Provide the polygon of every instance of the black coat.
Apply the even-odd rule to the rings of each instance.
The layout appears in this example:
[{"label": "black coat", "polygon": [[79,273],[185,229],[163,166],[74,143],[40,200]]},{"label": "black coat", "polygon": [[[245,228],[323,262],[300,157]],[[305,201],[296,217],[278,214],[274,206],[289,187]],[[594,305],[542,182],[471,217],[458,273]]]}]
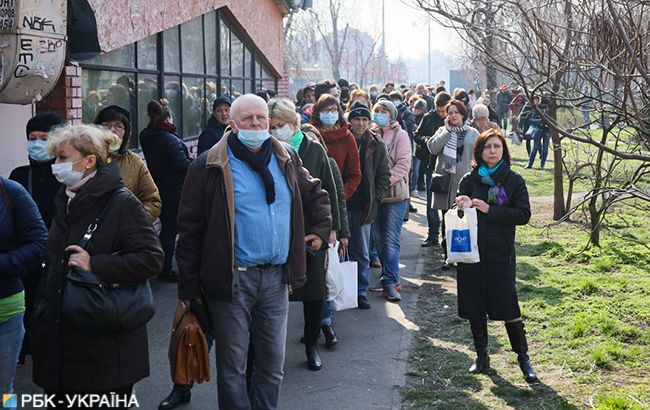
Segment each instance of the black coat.
[{"label": "black coat", "polygon": [[433,169],[436,164],[436,160],[437,156],[431,154],[427,146],[427,142],[436,132],[441,126],[444,126],[444,117],[440,117],[436,111],[433,110],[426,113],[422,119],[414,134],[414,141],[417,145],[416,147],[415,156],[426,164],[429,168]]},{"label": "black coat", "polygon": [[228,125],[224,125],[218,122],[214,116],[210,116],[207,122],[205,130],[200,134],[198,141],[197,152],[197,156],[208,150],[218,142],[222,137]]},{"label": "black coat", "polygon": [[11,172],[9,179],[16,181],[24,187],[31,195],[39,210],[45,224],[49,230],[53,215],[53,202],[56,194],[62,185],[56,179],[52,173],[51,166],[55,160],[43,163],[30,160],[30,165],[18,167]]},{"label": "black coat", "polygon": [[[95,176],[84,185],[70,203],[64,189],[60,190],[55,199],[55,213],[47,245],[49,264],[48,272],[41,285],[31,324],[31,345],[34,364],[33,377],[36,384],[47,390],[59,391],[98,392],[128,386],[149,375],[148,345],[146,325],[132,331],[116,333],[95,333],[81,331],[64,322],[61,317],[61,307],[65,276],[68,270],[65,248],[79,242],[90,223],[97,217],[115,190],[123,186],[118,167],[113,163],[100,168]],[[92,237],[90,251],[92,272],[103,280],[111,283],[146,279],[157,274],[163,267],[163,253],[157,236],[139,200],[127,190],[118,194]]]},{"label": "black coat", "polygon": [[150,172],[159,191],[162,202],[162,209],[161,214],[173,214],[177,212],[184,180],[191,161],[187,147],[179,137],[174,133],[149,127],[140,132],[140,143]]},{"label": "black coat", "polygon": [[[494,320],[510,320],[520,316],[515,283],[516,262],[515,257],[515,226],[528,224],[531,214],[529,197],[524,179],[512,170],[504,163],[491,178],[503,186],[507,195],[507,199],[504,205],[491,204],[487,215],[478,211],[478,245],[481,262],[475,264],[458,264],[457,275],[459,316],[468,319],[478,319],[487,315]],[[489,185],[482,183],[476,168],[462,178],[459,185],[458,194],[487,201]]]}]

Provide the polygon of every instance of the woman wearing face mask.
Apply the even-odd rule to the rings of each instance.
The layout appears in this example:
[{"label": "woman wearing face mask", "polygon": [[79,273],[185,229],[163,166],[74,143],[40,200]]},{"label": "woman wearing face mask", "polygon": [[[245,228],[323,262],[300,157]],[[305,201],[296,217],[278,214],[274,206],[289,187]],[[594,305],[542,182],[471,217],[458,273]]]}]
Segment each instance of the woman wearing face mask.
[{"label": "woman wearing face mask", "polygon": [[379,97],[379,87],[376,85],[374,84],[369,87],[368,95],[369,94],[371,104],[374,104],[377,100],[378,95]]},{"label": "woman wearing face mask", "polygon": [[162,271],[158,276],[159,280],[177,282],[177,273],[172,270],[172,263],[178,231],[177,218],[180,197],[186,173],[191,161],[187,147],[176,134],[176,128],[171,121],[171,113],[168,107],[152,99],[147,106],[147,112],[151,122],[140,134],[140,143],[149,169],[162,199],[162,209],[160,215],[161,226],[160,239],[165,255],[165,263]]},{"label": "woman wearing face mask", "polygon": [[[65,400],[64,394],[100,394],[109,399],[114,394],[130,397],[134,383],[149,375],[149,368],[146,324],[130,331],[96,332],[76,327],[62,316],[62,303],[66,288],[66,275],[71,267],[90,272],[103,281],[113,283],[144,280],[156,274],[162,266],[163,254],[155,232],[139,200],[123,186],[117,165],[107,163],[107,148],[118,140],[114,134],[93,126],[82,125],[62,127],[51,133],[48,143],[48,152],[57,158],[52,167],[54,175],[65,187],[58,192],[54,201],[55,212],[47,244],[49,265],[48,273],[42,286],[42,298],[38,300],[32,319],[32,351],[34,367],[33,374],[34,382],[45,390],[45,394],[56,394],[58,399]],[[78,246],[91,224],[102,214],[87,250]]]},{"label": "woman wearing face mask", "polygon": [[[296,113],[294,104],[289,99],[277,98],[268,102],[271,135],[280,140],[289,143],[298,153],[305,167],[313,177],[320,179],[322,186],[329,194],[333,222],[329,243],[333,246],[337,239],[337,233],[340,228],[340,218],[336,187],[329,160],[322,146],[307,136],[301,131],[299,114]],[[304,329],[303,334],[307,359],[307,365],[310,370],[320,370],[322,366],[317,345],[320,330],[322,306],[327,296],[327,291],[325,283],[326,268],[326,249],[307,254],[307,281],[304,287],[297,289],[290,297],[291,301],[303,301]],[[347,243],[347,237],[340,240]]]},{"label": "woman wearing face mask", "polygon": [[354,137],[350,131],[344,118],[342,109],[337,99],[331,95],[323,94],[313,108],[311,123],[317,128],[326,144],[328,156],[335,159],[343,178],[345,196],[346,200],[350,198],[357,188],[360,182],[361,178],[360,164],[358,150]]},{"label": "woman wearing face mask", "polygon": [[[442,210],[442,231],[445,235],[444,214],[453,206],[459,182],[463,175],[469,172],[472,159],[472,149],[479,134],[476,129],[465,124],[467,117],[467,110],[464,104],[458,100],[452,99],[445,105],[446,118],[444,122],[444,126],[439,128],[432,138],[426,143],[431,154],[438,156],[434,174],[431,184],[433,195],[433,201],[432,208]],[[449,269],[451,265],[443,264],[443,270]],[[446,256],[446,248],[444,240],[442,246]]]},{"label": "woman wearing face mask", "polygon": [[113,132],[120,140],[114,147],[110,147],[109,158],[117,163],[125,186],[141,201],[150,220],[154,221],[160,215],[161,201],[158,190],[144,161],[136,154],[128,150],[129,139],[131,134],[131,124],[129,119],[130,113],[120,106],[113,105],[102,108],[94,119],[94,124],[100,125],[104,128]]},{"label": "woman wearing face mask", "polygon": [[402,128],[397,120],[398,111],[392,102],[385,100],[380,100],[374,106],[372,112],[373,121],[376,125],[375,131],[380,137],[386,147],[390,171],[390,175],[388,192],[406,179],[404,199],[396,202],[385,199],[379,208],[372,226],[372,234],[380,259],[382,267],[381,286],[372,286],[369,290],[376,291],[383,290],[383,294],[390,302],[397,302],[401,301],[400,288],[399,264],[400,248],[400,234],[408,201],[408,179],[411,163],[411,144],[408,134]]}]

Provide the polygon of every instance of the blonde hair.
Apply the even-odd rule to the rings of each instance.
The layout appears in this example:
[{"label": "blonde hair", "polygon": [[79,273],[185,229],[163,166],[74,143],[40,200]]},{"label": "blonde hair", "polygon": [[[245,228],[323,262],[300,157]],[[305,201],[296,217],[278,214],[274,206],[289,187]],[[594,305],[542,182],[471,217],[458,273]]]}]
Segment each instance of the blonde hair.
[{"label": "blonde hair", "polygon": [[47,150],[50,155],[55,155],[59,147],[65,143],[69,144],[85,156],[92,155],[96,156],[97,166],[102,166],[106,164],[109,151],[121,145],[121,140],[113,132],[94,125],[67,125],[69,126],[59,127],[48,133]]},{"label": "blonde hair", "polygon": [[284,98],[274,98],[268,101],[268,105],[269,117],[273,119],[277,119],[294,126],[296,129],[300,129],[300,115],[296,112],[296,108],[294,104],[291,100]]}]

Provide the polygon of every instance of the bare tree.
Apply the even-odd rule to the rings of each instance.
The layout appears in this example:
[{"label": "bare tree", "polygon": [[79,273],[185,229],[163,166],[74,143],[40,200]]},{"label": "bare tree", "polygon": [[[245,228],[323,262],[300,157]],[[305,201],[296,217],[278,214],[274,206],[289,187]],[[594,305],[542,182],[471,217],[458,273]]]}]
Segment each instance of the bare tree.
[{"label": "bare tree", "polygon": [[[332,72],[335,80],[341,79],[340,69],[341,67],[341,61],[346,43],[349,27],[349,23],[345,23],[345,26],[341,31],[339,27],[342,23],[341,12],[341,7],[345,2],[342,0],[328,0],[328,7],[326,13],[321,13],[312,9],[309,10],[316,22],[315,26],[321,36],[323,42],[326,50],[331,60]],[[327,29],[325,27],[325,23],[332,29],[331,33],[327,33]]]}]

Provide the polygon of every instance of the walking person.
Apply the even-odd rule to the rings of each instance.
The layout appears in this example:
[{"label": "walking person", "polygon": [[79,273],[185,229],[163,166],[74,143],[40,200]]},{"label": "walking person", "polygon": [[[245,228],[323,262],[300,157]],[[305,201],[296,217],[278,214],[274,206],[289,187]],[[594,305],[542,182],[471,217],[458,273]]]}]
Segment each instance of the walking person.
[{"label": "walking person", "polygon": [[478,218],[478,243],[480,262],[473,264],[459,263],[457,271],[458,301],[458,312],[460,317],[469,320],[477,357],[470,369],[471,374],[483,372],[489,368],[487,319],[504,321],[512,349],[517,355],[518,363],[526,381],[530,383],[539,381],[528,356],[528,345],[517,297],[516,282],[515,237],[516,226],[528,224],[531,214],[528,192],[524,179],[512,170],[510,156],[505,139],[499,130],[488,130],[478,137],[473,150],[475,159],[472,171],[466,174],[460,182],[455,202],[459,210],[476,207]]},{"label": "walking person", "polygon": [[[399,290],[401,289],[399,271],[399,265],[401,230],[410,192],[408,180],[412,156],[410,142],[407,132],[402,129],[397,120],[397,110],[391,101],[383,100],[376,103],[373,107],[373,120],[377,127],[377,132],[386,147],[390,172],[389,185],[381,205],[379,206],[376,217],[372,224],[372,235],[374,239],[382,266],[381,287],[384,297],[391,302],[398,302],[402,299]],[[376,286],[372,290],[380,290]]]},{"label": "walking person", "polygon": [[0,177],[0,395],[13,394],[13,382],[25,332],[24,319],[26,308],[26,294],[22,278],[34,272],[40,272],[46,253],[47,230],[36,204],[28,192],[17,182]]},{"label": "walking person", "polygon": [[507,130],[508,122],[508,117],[510,109],[510,104],[514,98],[508,89],[508,88],[505,84],[502,85],[498,94],[497,95],[497,105],[498,109],[499,125],[503,130]]},{"label": "walking person", "polygon": [[[550,135],[548,125],[542,120],[542,116],[532,107],[525,107],[522,116],[526,113],[525,126],[525,134],[529,140],[532,139],[533,144],[529,154],[529,160],[526,169],[530,169],[533,165],[538,153],[540,154],[540,169],[544,169],[548,153],[550,139]],[[545,112],[547,106],[542,103],[539,96],[533,97],[533,104],[540,111]]]},{"label": "walking person", "polygon": [[[442,232],[445,233],[444,214],[453,207],[455,195],[460,180],[465,173],[469,172],[471,164],[474,144],[479,134],[477,130],[466,124],[467,110],[462,102],[452,99],[445,105],[446,117],[444,127],[439,128],[435,135],[426,143],[431,154],[439,156],[435,169],[436,174],[432,179],[431,183],[433,194],[433,208],[442,210]],[[451,268],[451,265],[445,262],[442,267],[443,271]],[[446,243],[444,239],[442,244],[446,260]]]},{"label": "walking person", "polygon": [[117,105],[103,107],[95,116],[94,123],[114,133],[119,139],[115,147],[109,147],[109,159],[117,163],[125,186],[142,202],[145,211],[152,222],[159,217],[161,209],[161,201],[159,192],[145,163],[138,155],[128,149],[131,132],[130,114],[127,110]]},{"label": "walking person", "polygon": [[[318,252],[330,236],[331,220],[328,193],[321,188],[320,181],[311,177],[303,167],[299,156],[274,138],[270,138],[268,106],[264,100],[252,94],[246,94],[236,99],[231,106],[230,131],[211,149],[196,159],[189,169],[179,208],[179,238],[177,249],[179,272],[178,296],[186,305],[191,299],[205,303],[211,315],[215,340],[219,408],[224,409],[276,409],[278,404],[285,355],[289,294],[306,283],[306,247]],[[256,351],[250,393],[246,389],[246,360],[250,338]]]},{"label": "walking person", "polygon": [[159,281],[177,282],[177,273],[173,269],[173,261],[176,239],[178,232],[177,217],[180,198],[186,173],[191,161],[187,147],[176,133],[176,128],[172,122],[171,113],[168,106],[152,99],[147,105],[147,111],[150,121],[147,127],[139,134],[140,142],[147,164],[155,183],[159,190],[162,201],[160,220],[162,227],[160,233],[160,239],[165,255],[164,266],[158,276]]},{"label": "walking person", "polygon": [[[162,268],[163,254],[159,241],[141,203],[132,193],[124,189],[117,163],[107,163],[108,147],[118,142],[114,133],[92,126],[80,125],[59,128],[49,134],[48,152],[56,157],[52,173],[66,187],[58,192],[54,201],[54,216],[47,244],[48,272],[42,287],[42,298],[37,301],[31,325],[34,382],[45,390],[46,394],[56,395],[55,403],[72,394],[101,394],[106,401],[116,394],[119,398],[131,397],[133,384],[149,375],[149,367],[146,323],[131,330],[90,330],[74,324],[69,316],[63,314],[63,300],[68,288],[66,277],[71,268],[77,269],[108,283],[142,281],[155,275]],[[91,244],[85,249],[77,244],[91,232]],[[92,224],[97,229],[90,231]]]}]

